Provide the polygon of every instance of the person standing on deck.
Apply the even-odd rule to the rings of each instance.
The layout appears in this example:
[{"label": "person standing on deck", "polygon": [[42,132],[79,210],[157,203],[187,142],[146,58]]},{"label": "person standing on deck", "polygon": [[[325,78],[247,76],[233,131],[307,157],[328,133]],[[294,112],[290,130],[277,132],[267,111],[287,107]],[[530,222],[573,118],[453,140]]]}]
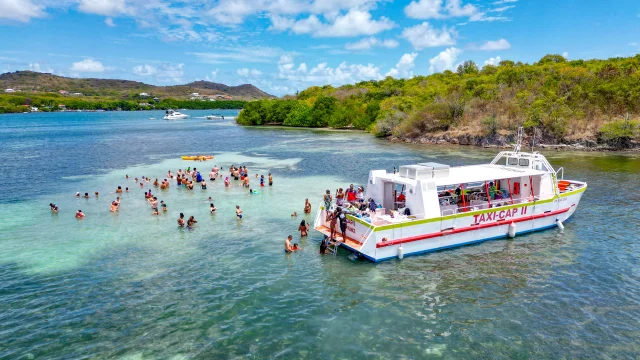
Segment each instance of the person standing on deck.
[{"label": "person standing on deck", "polygon": [[326,214],[326,221],[329,221],[330,214],[330,210],[332,205],[332,199],[331,192],[330,190],[326,190],[326,192],[324,196],[324,206]]},{"label": "person standing on deck", "polygon": [[338,208],[338,219],[343,240],[343,242],[346,242],[346,236],[347,220],[345,212],[343,212],[341,208]]}]

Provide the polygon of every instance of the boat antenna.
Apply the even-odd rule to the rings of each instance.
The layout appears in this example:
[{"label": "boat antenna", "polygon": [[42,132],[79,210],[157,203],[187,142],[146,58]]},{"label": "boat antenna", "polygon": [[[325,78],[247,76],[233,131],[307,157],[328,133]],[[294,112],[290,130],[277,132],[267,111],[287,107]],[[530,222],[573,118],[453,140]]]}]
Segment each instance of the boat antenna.
[{"label": "boat antenna", "polygon": [[532,139],[531,150],[532,154],[534,151],[535,141],[535,137],[537,132],[537,128],[535,127],[532,129],[534,130]]},{"label": "boat antenna", "polygon": [[517,143],[516,143],[514,151],[517,153],[519,153],[521,149],[522,140],[523,136],[523,128],[521,125],[518,129],[518,135]]}]

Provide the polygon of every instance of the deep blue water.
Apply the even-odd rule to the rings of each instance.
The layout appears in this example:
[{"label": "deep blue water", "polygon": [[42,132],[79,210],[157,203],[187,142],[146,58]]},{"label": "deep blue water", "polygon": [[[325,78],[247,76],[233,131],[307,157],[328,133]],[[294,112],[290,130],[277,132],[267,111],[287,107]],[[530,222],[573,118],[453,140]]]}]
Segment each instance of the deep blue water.
[{"label": "deep blue water", "polygon": [[[0,359],[150,358],[246,358],[325,359],[358,358],[384,359],[467,358],[640,358],[640,310],[639,211],[640,157],[634,154],[548,153],[551,164],[565,167],[565,177],[588,181],[589,187],[575,216],[562,233],[555,230],[379,264],[349,260],[345,251],[335,257],[317,255],[319,233],[299,241],[304,251],[288,256],[282,253],[282,241],[306,217],[291,218],[308,197],[316,207],[323,190],[366,181],[369,170],[430,160],[457,165],[491,161],[495,151],[472,148],[419,147],[386,142],[361,133],[279,128],[243,128],[230,121],[209,121],[199,118],[210,112],[185,110],[195,118],[171,122],[160,120],[161,112],[22,114],[0,116],[0,171],[4,176],[0,204]],[[275,185],[252,197],[238,186],[226,190],[219,182],[204,190],[189,192],[172,188],[158,194],[170,207],[166,215],[152,216],[141,194],[151,186],[139,187],[123,175],[163,178],[167,170],[187,167],[246,163],[253,173],[274,173]],[[130,187],[119,214],[110,214],[108,206],[117,185]],[[174,224],[179,211],[200,220],[194,231],[179,231]],[[212,163],[188,163],[179,160],[181,154],[214,154]],[[101,193],[98,199],[75,199],[75,191]],[[238,223],[233,213],[236,203],[244,208],[245,218]],[[207,197],[212,196],[220,212],[209,215]],[[73,214],[79,207],[88,215],[84,221],[74,220]],[[61,208],[59,215],[50,214],[47,203],[56,202]]]}]

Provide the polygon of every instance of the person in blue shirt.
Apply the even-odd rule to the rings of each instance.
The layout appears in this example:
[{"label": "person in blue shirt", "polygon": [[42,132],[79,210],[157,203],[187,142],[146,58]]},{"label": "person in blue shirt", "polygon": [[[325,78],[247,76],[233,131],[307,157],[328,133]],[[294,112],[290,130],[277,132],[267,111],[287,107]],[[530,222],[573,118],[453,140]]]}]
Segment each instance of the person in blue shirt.
[{"label": "person in blue shirt", "polygon": [[196,181],[200,183],[201,181],[202,183],[202,177],[200,173],[201,172],[197,172],[196,177]]}]

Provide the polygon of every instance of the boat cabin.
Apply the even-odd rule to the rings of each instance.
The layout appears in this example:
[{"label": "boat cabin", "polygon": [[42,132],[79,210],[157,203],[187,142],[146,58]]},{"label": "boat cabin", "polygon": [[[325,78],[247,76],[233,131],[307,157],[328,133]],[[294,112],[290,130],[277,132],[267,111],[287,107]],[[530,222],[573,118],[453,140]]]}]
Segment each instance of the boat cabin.
[{"label": "boat cabin", "polygon": [[537,153],[502,152],[489,164],[454,167],[448,165],[431,162],[400,166],[398,173],[388,173],[383,170],[374,170],[370,172],[365,197],[374,201],[379,206],[371,220],[374,226],[390,224],[411,220],[437,218],[473,211],[537,201],[554,197],[559,191],[555,171],[543,156]]}]

